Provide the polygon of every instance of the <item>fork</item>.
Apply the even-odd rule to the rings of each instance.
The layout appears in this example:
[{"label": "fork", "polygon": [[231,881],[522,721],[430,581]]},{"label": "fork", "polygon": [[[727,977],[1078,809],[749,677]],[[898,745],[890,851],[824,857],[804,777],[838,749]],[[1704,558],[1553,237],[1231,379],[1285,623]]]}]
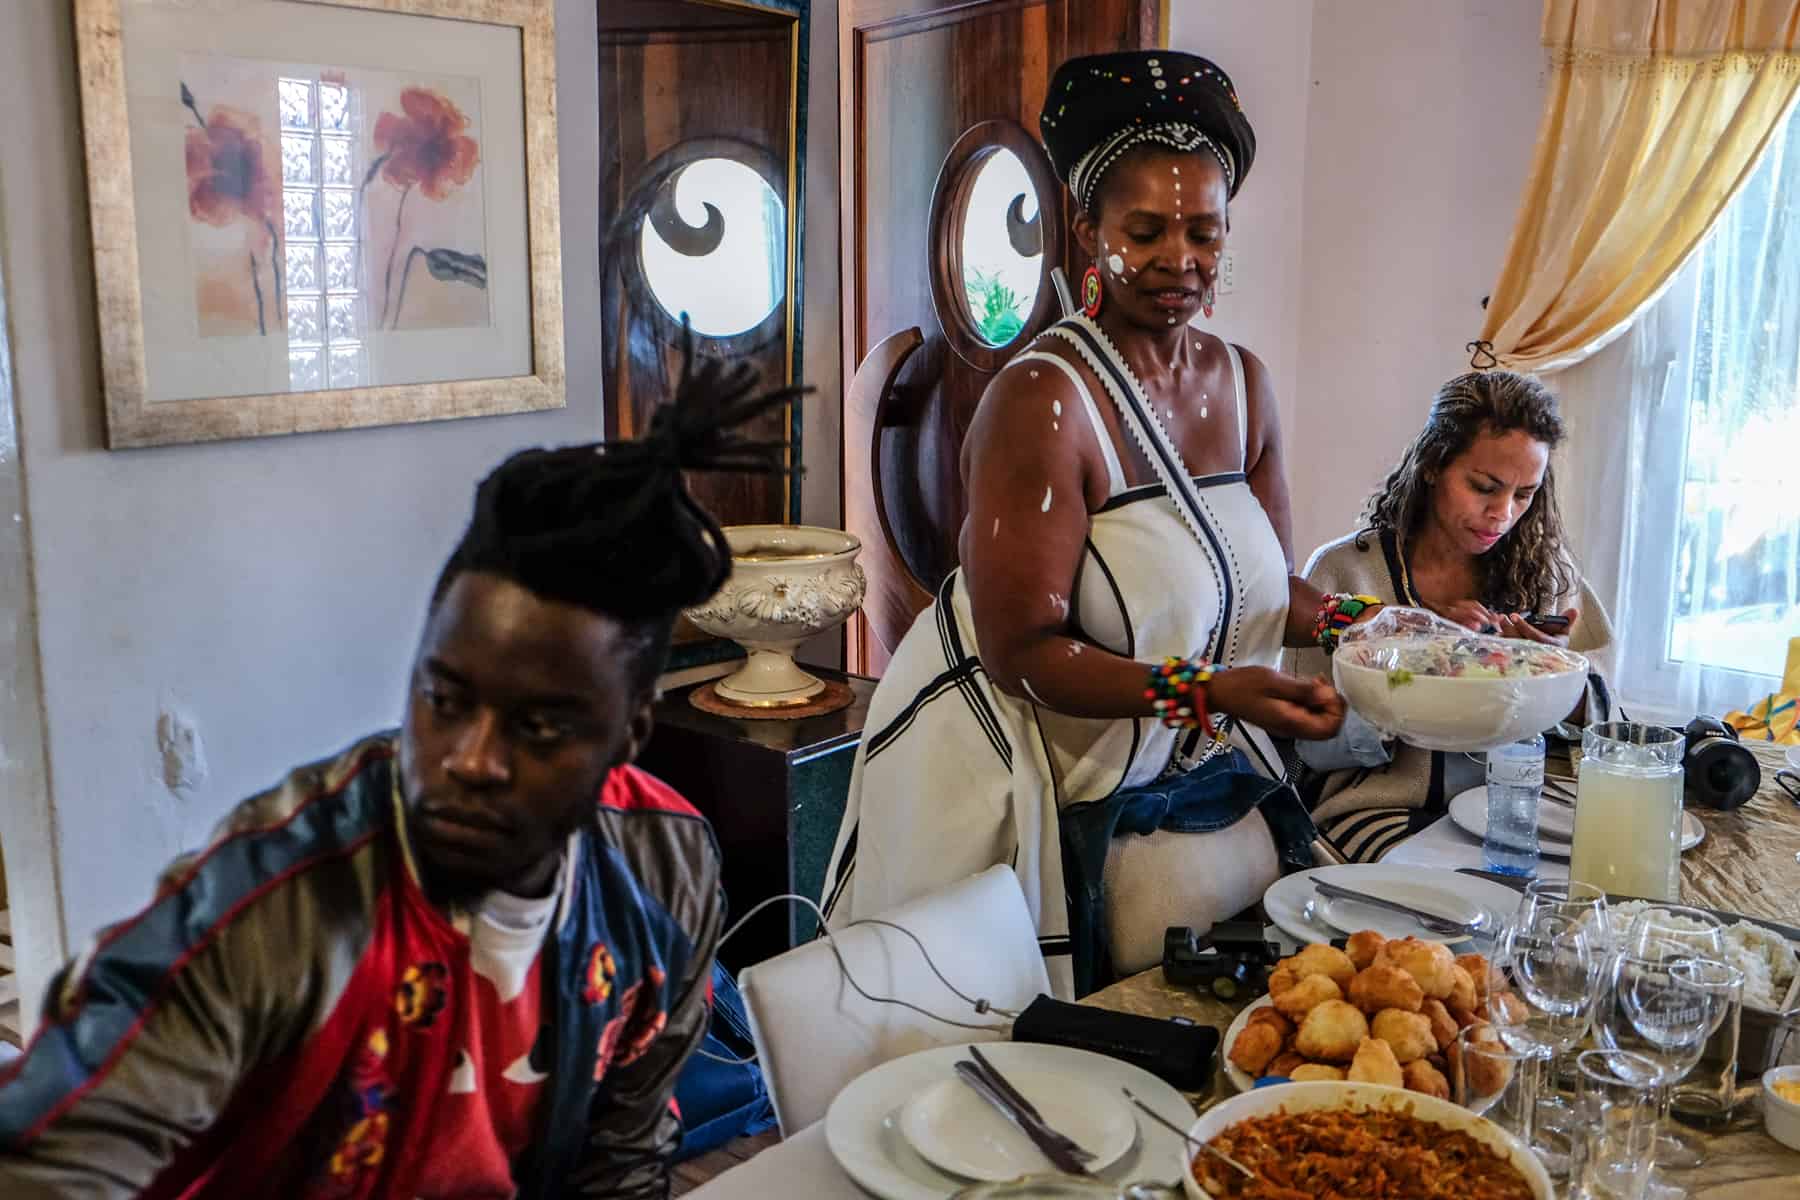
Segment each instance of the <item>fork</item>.
[{"label": "fork", "polygon": [[1405,915],[1416,921],[1429,932],[1443,936],[1470,937],[1480,932],[1487,922],[1481,918],[1465,923],[1414,908],[1398,902],[1341,887],[1315,877],[1312,881],[1316,891],[1328,898],[1341,899],[1359,902]]}]

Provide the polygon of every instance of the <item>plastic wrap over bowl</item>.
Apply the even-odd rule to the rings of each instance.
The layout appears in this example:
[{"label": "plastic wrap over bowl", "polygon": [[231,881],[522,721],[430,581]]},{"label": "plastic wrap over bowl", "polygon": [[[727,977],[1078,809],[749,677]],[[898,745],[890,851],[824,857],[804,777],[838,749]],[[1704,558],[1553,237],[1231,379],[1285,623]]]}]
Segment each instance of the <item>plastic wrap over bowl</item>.
[{"label": "plastic wrap over bowl", "polygon": [[1332,660],[1335,683],[1355,712],[1382,733],[1427,750],[1481,752],[1545,731],[1568,717],[1582,697],[1590,668],[1586,658],[1571,651],[1538,643],[1479,635],[1422,610],[1386,607],[1370,620],[1346,631]]}]

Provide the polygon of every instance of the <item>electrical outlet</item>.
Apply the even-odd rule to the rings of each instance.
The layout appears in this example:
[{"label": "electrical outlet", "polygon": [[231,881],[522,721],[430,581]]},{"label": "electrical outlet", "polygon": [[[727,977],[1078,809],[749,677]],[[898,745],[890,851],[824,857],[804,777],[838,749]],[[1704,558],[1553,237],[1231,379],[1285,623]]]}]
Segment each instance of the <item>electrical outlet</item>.
[{"label": "electrical outlet", "polygon": [[1231,295],[1235,290],[1235,253],[1227,249],[1221,256],[1217,276],[1217,292],[1221,295]]}]

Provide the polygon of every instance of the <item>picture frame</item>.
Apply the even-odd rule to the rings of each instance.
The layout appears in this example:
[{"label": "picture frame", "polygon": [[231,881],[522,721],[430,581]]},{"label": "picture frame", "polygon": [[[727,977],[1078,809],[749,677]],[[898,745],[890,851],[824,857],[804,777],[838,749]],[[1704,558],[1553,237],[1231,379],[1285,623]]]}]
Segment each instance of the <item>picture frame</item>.
[{"label": "picture frame", "polygon": [[535,411],[565,406],[552,0],[74,0],[109,450]]}]

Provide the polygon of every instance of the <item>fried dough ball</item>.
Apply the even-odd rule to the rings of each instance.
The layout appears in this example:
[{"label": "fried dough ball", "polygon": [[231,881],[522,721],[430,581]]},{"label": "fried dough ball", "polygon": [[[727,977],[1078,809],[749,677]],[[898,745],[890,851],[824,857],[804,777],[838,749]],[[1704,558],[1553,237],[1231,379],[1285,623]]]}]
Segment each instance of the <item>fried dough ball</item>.
[{"label": "fried dough ball", "polygon": [[1472,1009],[1485,1002],[1489,991],[1489,977],[1490,965],[1485,956],[1475,953],[1456,956],[1453,963],[1467,972],[1474,983],[1477,1004],[1465,1006]]},{"label": "fried dough ball", "polygon": [[1372,930],[1363,930],[1352,934],[1347,940],[1345,952],[1359,972],[1371,965],[1387,940],[1382,934]]},{"label": "fried dough ball", "polygon": [[1449,1008],[1448,1010],[1460,1029],[1479,1022],[1482,1018],[1478,1010],[1458,1008]]},{"label": "fried dough ball", "polygon": [[1412,937],[1388,941],[1377,956],[1376,963],[1386,962],[1403,970],[1413,976],[1425,995],[1443,999],[1450,997],[1455,982],[1452,973],[1454,957],[1446,946]]},{"label": "fried dough ball", "polygon": [[1349,987],[1349,1000],[1368,1015],[1391,1007],[1411,1012],[1419,1012],[1424,998],[1424,993],[1416,980],[1407,972],[1393,965],[1377,962],[1356,975]]},{"label": "fried dough ball", "polygon": [[1422,1014],[1406,1012],[1398,1009],[1387,1009],[1377,1013],[1370,1024],[1370,1035],[1389,1044],[1397,1062],[1404,1065],[1425,1057],[1436,1049],[1436,1041],[1430,1020]]},{"label": "fried dough ball", "polygon": [[1367,1020],[1361,1012],[1351,1005],[1340,1000],[1326,1000],[1307,1014],[1296,1036],[1294,1048],[1308,1059],[1330,1062],[1347,1062],[1355,1055],[1359,1043],[1366,1039],[1369,1031]]},{"label": "fried dough ball", "polygon": [[1343,1068],[1326,1064],[1307,1063],[1296,1068],[1288,1077],[1295,1082],[1320,1081],[1344,1081],[1346,1072]]},{"label": "fried dough ball", "polygon": [[1235,1039],[1228,1055],[1230,1062],[1254,1077],[1279,1055],[1282,1049],[1283,1039],[1277,1029],[1266,1022],[1246,1024]]},{"label": "fried dough ball", "polygon": [[1292,1072],[1307,1065],[1305,1057],[1297,1052],[1289,1051],[1280,1055],[1266,1067],[1261,1077],[1266,1078],[1271,1076],[1292,1077]]},{"label": "fried dough ball", "polygon": [[1444,1003],[1436,998],[1431,998],[1424,1001],[1422,1013],[1430,1023],[1431,1029],[1439,1051],[1446,1050],[1455,1040],[1461,1025],[1452,1015]]},{"label": "fried dough ball", "polygon": [[1291,988],[1299,981],[1299,977],[1293,967],[1293,958],[1280,959],[1268,979],[1267,990],[1271,998],[1278,998]]},{"label": "fried dough ball", "polygon": [[1342,989],[1347,987],[1358,970],[1345,952],[1327,944],[1306,945],[1292,960],[1294,970],[1301,979],[1314,975],[1322,974],[1328,976]]},{"label": "fried dough ball", "polygon": [[1451,968],[1453,983],[1452,989],[1446,1000],[1448,1005],[1473,1010],[1480,1004],[1478,988],[1470,972],[1462,966],[1453,964]]},{"label": "fried dough ball", "polygon": [[1412,1090],[1441,1099],[1448,1100],[1450,1096],[1449,1082],[1445,1075],[1427,1061],[1420,1059],[1404,1065],[1402,1074],[1405,1086]]},{"label": "fried dough ball", "polygon": [[1405,1086],[1404,1073],[1387,1042],[1366,1036],[1357,1047],[1347,1073],[1347,1079],[1352,1082],[1360,1082],[1398,1087]]},{"label": "fried dough ball", "polygon": [[1261,1024],[1267,1025],[1275,1030],[1284,1045],[1292,1038],[1296,1025],[1271,1004],[1252,1009],[1247,1020],[1247,1026]]},{"label": "fried dough ball", "polygon": [[1311,975],[1296,983],[1274,999],[1274,1005],[1283,1015],[1298,1021],[1317,1006],[1328,1001],[1341,1000],[1342,993],[1339,987],[1328,975]]}]

